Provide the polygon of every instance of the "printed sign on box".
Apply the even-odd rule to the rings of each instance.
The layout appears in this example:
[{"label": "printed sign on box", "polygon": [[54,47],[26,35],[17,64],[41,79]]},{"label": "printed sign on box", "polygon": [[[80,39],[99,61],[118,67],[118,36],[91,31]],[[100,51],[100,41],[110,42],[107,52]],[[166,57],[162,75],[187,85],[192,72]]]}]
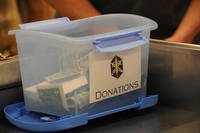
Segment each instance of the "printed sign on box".
[{"label": "printed sign on box", "polygon": [[141,49],[142,48],[138,47],[136,48],[124,51],[111,53],[102,53],[97,51],[93,52],[89,55],[89,67],[90,93],[90,103],[92,103],[116,96],[141,88]]}]

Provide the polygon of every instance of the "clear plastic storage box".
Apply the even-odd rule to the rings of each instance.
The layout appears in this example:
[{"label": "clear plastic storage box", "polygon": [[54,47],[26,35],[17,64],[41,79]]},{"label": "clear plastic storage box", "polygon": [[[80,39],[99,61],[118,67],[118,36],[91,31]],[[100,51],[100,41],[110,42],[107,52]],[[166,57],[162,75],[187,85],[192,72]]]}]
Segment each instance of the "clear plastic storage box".
[{"label": "clear plastic storage box", "polygon": [[[15,34],[19,53],[20,67],[23,86],[25,105],[25,110],[42,113],[58,117],[71,118],[87,114],[87,120],[131,108],[143,108],[141,104],[137,104],[141,99],[146,97],[147,73],[148,65],[149,41],[150,31],[157,28],[157,24],[153,21],[147,18],[135,15],[123,14],[111,14],[72,21],[66,18],[62,18],[25,24],[21,25],[21,29],[8,32],[11,34]],[[51,117],[38,117],[42,121],[48,121]],[[152,106],[156,101],[148,105],[144,105],[144,107]],[[73,127],[78,125],[73,125]]]}]

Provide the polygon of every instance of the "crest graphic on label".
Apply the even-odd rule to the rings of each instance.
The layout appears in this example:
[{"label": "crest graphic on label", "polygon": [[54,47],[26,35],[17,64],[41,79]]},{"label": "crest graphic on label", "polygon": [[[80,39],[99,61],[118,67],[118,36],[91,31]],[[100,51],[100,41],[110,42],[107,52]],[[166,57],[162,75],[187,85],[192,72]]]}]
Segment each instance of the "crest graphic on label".
[{"label": "crest graphic on label", "polygon": [[116,56],[112,59],[111,63],[110,67],[111,65],[111,75],[116,78],[118,79],[121,75],[123,72],[123,62],[122,58],[121,58],[117,56]]}]

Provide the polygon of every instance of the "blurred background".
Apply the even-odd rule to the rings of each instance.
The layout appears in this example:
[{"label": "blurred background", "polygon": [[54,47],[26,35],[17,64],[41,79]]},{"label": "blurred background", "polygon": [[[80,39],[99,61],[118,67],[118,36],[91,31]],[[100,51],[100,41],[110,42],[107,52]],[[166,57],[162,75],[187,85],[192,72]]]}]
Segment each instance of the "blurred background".
[{"label": "blurred background", "polygon": [[200,4],[199,0],[175,0],[171,1],[163,0],[153,0],[149,1],[145,0],[115,0],[114,2],[111,0],[61,0],[57,1],[53,0],[0,0],[0,59],[2,60],[13,55],[17,55],[17,49],[14,36],[8,35],[8,31],[14,29],[18,28],[19,24],[49,19],[56,17],[61,17],[66,16],[72,19],[77,19],[94,16],[102,14],[115,13],[127,13],[141,15],[150,18],[154,20],[159,24],[159,28],[151,33],[152,38],[160,39],[164,39],[168,41],[184,42],[189,43],[193,43],[200,44],[200,33],[199,35],[200,27],[199,15]]},{"label": "blurred background", "polygon": [[8,35],[8,31],[12,29],[17,29],[19,25],[19,24],[24,23],[32,22],[36,21],[49,19],[54,18],[56,11],[55,13],[55,9],[54,9],[43,0],[0,0],[0,51],[1,53],[0,54],[3,59],[3,57],[5,58],[8,56],[17,55],[17,49],[14,35],[12,35],[14,36]]}]

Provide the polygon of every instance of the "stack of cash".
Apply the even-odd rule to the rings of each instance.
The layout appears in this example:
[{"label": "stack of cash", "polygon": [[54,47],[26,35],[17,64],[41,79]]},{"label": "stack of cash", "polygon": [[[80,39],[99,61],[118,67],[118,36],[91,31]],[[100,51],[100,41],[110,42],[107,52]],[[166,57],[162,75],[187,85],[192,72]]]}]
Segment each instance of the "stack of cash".
[{"label": "stack of cash", "polygon": [[26,104],[28,109],[31,110],[44,113],[56,115],[64,115],[70,112],[71,113],[75,112],[75,110],[83,108],[89,104],[89,91],[88,82],[85,76],[81,75],[81,76],[76,77],[73,79],[62,82],[49,82],[45,81],[34,86],[25,89],[25,94],[24,92]]}]

